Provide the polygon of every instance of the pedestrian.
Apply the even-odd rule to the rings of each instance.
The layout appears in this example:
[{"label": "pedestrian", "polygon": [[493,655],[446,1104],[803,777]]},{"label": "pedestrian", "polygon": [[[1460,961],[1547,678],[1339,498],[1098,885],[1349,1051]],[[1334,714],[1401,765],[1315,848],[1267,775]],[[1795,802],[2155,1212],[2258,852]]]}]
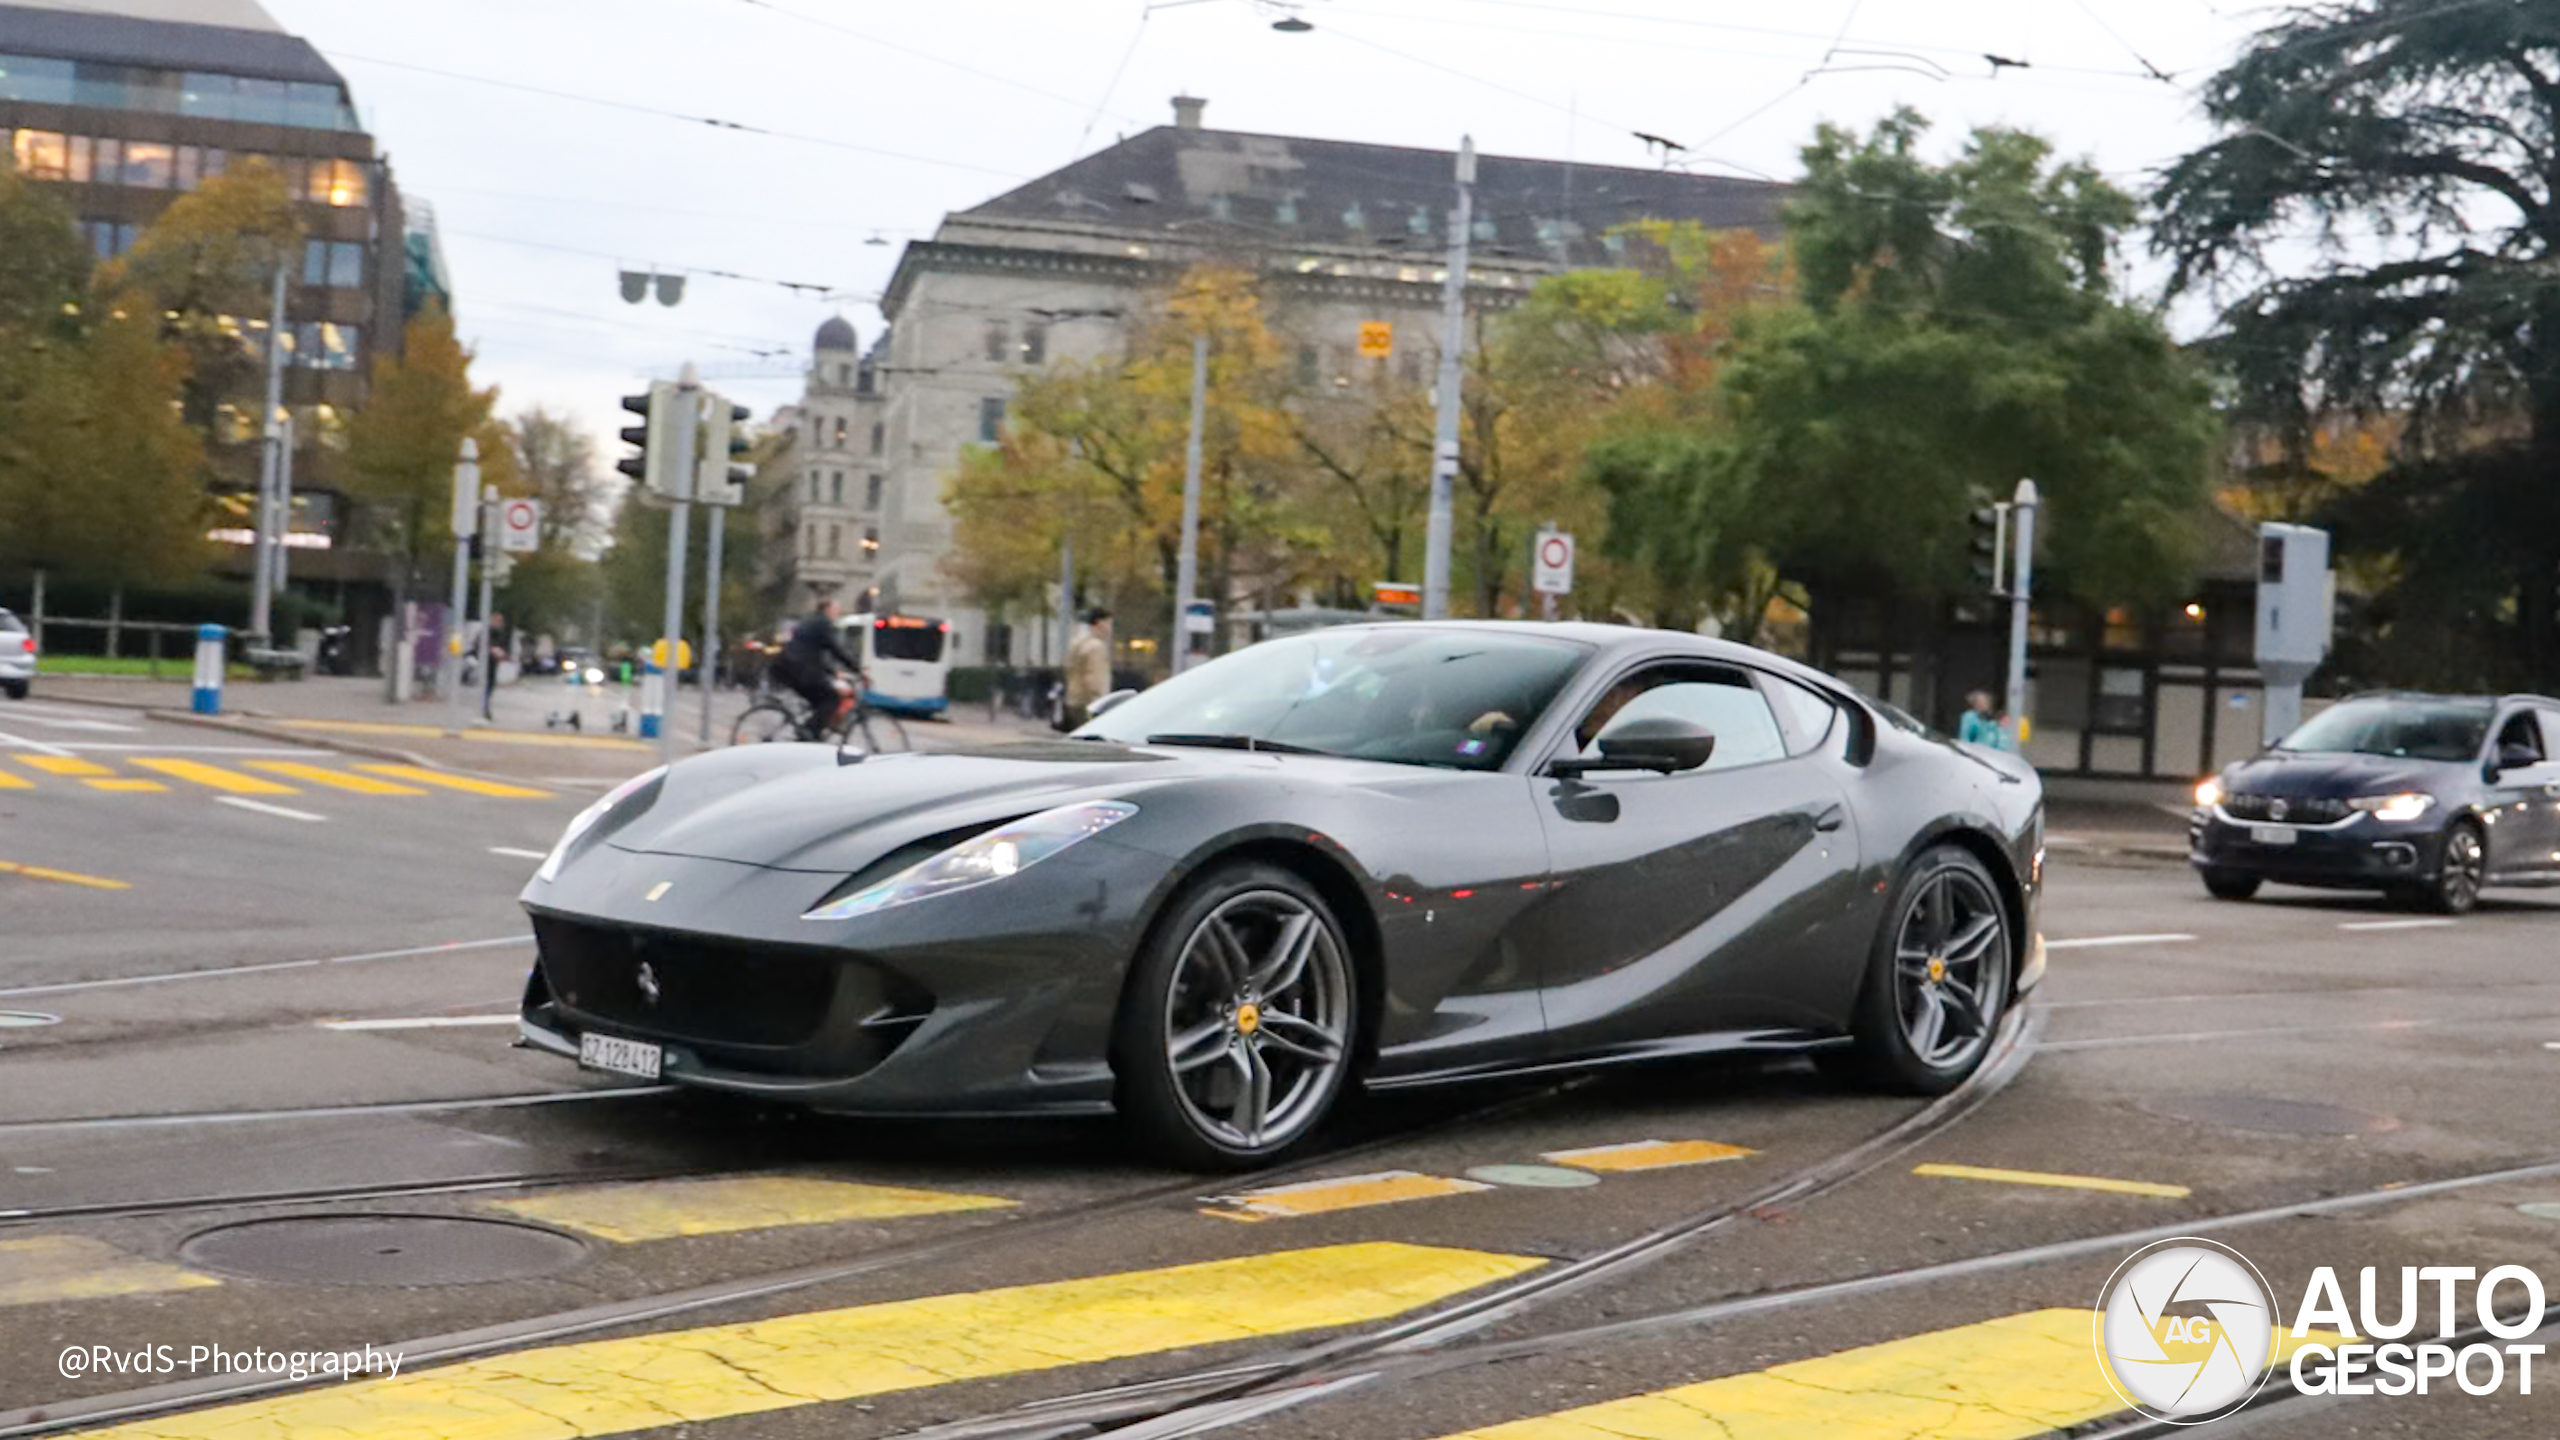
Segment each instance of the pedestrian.
[{"label": "pedestrian", "polygon": [[2001,718],[1994,709],[1993,699],[1987,691],[1977,690],[1967,695],[1967,708],[1960,721],[1958,735],[1960,741],[1982,744],[1992,748],[2005,750],[2009,748],[2009,739]]},{"label": "pedestrian", "polygon": [[1072,731],[1088,720],[1091,705],[1111,690],[1110,646],[1112,631],[1112,614],[1098,605],[1084,612],[1085,627],[1071,642],[1067,653],[1064,701],[1059,729]]},{"label": "pedestrian", "polygon": [[493,720],[492,710],[493,694],[499,660],[506,652],[512,638],[504,612],[493,612],[484,625],[481,664],[482,699],[481,714],[483,720]]}]

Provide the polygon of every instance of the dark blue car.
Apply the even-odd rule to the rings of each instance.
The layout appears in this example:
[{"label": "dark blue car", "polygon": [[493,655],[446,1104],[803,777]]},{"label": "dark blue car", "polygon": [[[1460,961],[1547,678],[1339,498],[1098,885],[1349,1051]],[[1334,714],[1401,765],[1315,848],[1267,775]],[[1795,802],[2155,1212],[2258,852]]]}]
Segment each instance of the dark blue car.
[{"label": "dark blue car", "polygon": [[2264,752],[2199,784],[2190,825],[2190,861],[2218,899],[2246,900],[2265,882],[2386,891],[2418,907],[2449,914],[2469,910],[2485,885],[2560,886],[2560,701],[2540,696],[2473,697],[2390,693],[2355,696],[2331,706]]}]

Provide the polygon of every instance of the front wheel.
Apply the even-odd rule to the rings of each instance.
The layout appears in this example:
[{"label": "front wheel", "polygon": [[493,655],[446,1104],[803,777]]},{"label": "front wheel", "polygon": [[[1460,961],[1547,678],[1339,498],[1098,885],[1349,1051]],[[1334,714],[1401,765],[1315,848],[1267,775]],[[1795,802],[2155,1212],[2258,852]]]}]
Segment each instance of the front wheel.
[{"label": "front wheel", "polygon": [[1243,1169],[1272,1162],[1309,1135],[1345,1089],[1354,1056],[1358,999],[1345,935],[1320,893],[1298,874],[1266,863],[1239,863],[1213,869],[1179,896],[1151,934],[1130,971],[1115,1024],[1113,1054],[1120,1108],[1165,1157],[1190,1169]]},{"label": "front wheel", "polygon": [[2209,894],[2217,899],[2228,901],[2244,901],[2253,897],[2260,888],[2261,876],[2220,869],[2206,869],[2201,872],[2202,881]]},{"label": "front wheel", "polygon": [[2485,876],[2485,838],[2477,825],[2467,820],[2457,822],[2448,830],[2437,877],[2433,882],[2416,888],[2411,895],[2418,908],[2442,915],[2461,915],[2475,907]]},{"label": "front wheel", "polygon": [[800,739],[797,715],[788,707],[776,701],[764,701],[749,707],[733,725],[731,741],[733,745],[770,743]]},{"label": "front wheel", "polygon": [[895,753],[907,751],[912,747],[905,727],[897,717],[875,709],[866,709],[856,715],[849,724],[845,737],[868,753]]},{"label": "front wheel", "polygon": [[1873,945],[1853,1027],[1855,1064],[1871,1081],[1902,1092],[1935,1095],[1951,1090],[1981,1065],[2008,1000],[2016,946],[1998,882],[1980,860],[1959,846],[1938,846],[1917,857],[1898,882]]}]

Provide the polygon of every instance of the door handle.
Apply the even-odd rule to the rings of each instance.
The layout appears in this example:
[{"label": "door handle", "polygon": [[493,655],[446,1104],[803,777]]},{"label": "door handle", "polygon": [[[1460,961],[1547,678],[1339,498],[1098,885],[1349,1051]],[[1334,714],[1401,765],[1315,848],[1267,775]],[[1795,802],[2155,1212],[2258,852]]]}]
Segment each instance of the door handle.
[{"label": "door handle", "polygon": [[1847,812],[1843,806],[1835,803],[1821,812],[1814,821],[1814,828],[1819,832],[1836,832],[1842,828],[1847,818]]}]

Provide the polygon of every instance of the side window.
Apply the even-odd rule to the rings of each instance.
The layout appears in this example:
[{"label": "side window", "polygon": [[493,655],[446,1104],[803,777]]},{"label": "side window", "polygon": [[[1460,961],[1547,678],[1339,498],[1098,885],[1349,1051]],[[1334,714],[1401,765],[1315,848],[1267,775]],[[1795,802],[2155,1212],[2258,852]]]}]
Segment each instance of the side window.
[{"label": "side window", "polygon": [[1774,700],[1787,736],[1789,753],[1798,755],[1811,753],[1823,747],[1840,721],[1837,707],[1831,700],[1810,688],[1786,678],[1771,676],[1764,679],[1764,687]]},{"label": "side window", "polygon": [[1784,758],[1787,753],[1775,715],[1747,673],[1719,666],[1667,666],[1639,671],[1620,679],[1584,717],[1573,737],[1579,755],[1587,759],[1599,756],[1599,741],[1616,728],[1644,718],[1677,718],[1703,726],[1717,737],[1712,757],[1699,772],[1736,768]]},{"label": "side window", "polygon": [[2532,753],[2536,763],[2549,759],[2550,754],[2533,712],[2519,710],[2503,725],[2499,733],[2495,749],[2501,753],[2510,748],[2522,748]]}]

